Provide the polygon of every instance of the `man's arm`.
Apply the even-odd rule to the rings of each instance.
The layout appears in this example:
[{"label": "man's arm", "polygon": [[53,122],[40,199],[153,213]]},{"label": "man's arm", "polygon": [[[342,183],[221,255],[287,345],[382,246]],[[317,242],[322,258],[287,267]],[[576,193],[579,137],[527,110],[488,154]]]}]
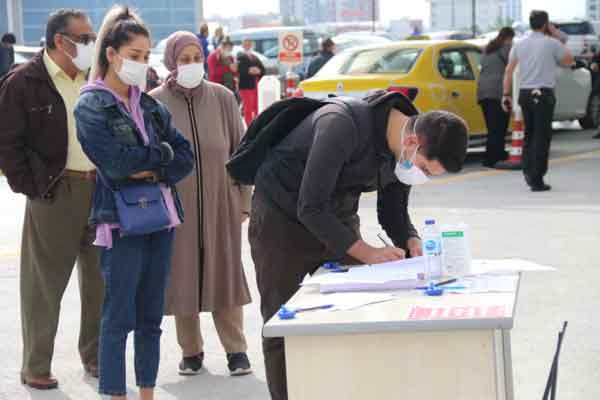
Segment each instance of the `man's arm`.
[{"label": "man's arm", "polygon": [[349,227],[342,223],[331,208],[331,199],[341,171],[346,163],[351,159],[358,133],[350,117],[337,113],[331,113],[320,116],[314,125],[315,135],[310,153],[306,165],[299,193],[298,208],[298,220],[333,253],[336,258],[340,259],[347,254],[367,264],[394,260],[404,257],[404,252],[394,247],[379,249],[370,246],[361,240],[358,234]]},{"label": "man's arm", "polygon": [[555,57],[558,63],[563,66],[570,66],[575,63],[575,59],[572,53],[566,46],[568,39],[568,35],[556,28],[553,24],[548,24],[548,32],[550,36],[554,38],[559,42],[555,44]]},{"label": "man's arm", "polygon": [[512,56],[510,59],[508,64],[506,68],[503,83],[503,96],[509,96],[512,91],[513,79],[514,72],[518,64],[518,60],[516,57]]},{"label": "man's arm", "polygon": [[417,231],[412,224],[408,210],[408,201],[411,187],[396,180],[378,189],[377,209],[378,219],[381,226],[396,246],[405,250],[413,257],[422,255],[420,239]]},{"label": "man's arm", "polygon": [[23,100],[24,88],[20,87],[17,75],[13,75],[4,80],[0,88],[0,131],[0,168],[6,176],[12,190],[17,193],[22,193],[30,197],[37,197],[39,194],[34,182],[33,174],[28,157],[28,148],[26,142],[26,123],[28,116]]}]

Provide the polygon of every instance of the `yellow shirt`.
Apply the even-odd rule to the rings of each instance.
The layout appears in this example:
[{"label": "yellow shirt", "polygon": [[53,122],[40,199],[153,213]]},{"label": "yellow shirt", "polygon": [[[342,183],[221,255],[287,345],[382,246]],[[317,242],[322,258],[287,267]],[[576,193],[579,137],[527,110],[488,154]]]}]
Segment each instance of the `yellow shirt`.
[{"label": "yellow shirt", "polygon": [[47,52],[44,52],[43,60],[47,70],[55,86],[62,98],[66,108],[68,131],[68,145],[66,169],[78,171],[88,171],[95,170],[95,166],[86,156],[78,140],[76,130],[76,123],[74,115],[74,109],[80,95],[80,89],[86,83],[85,74],[80,71],[74,80],[69,77],[50,57]]}]

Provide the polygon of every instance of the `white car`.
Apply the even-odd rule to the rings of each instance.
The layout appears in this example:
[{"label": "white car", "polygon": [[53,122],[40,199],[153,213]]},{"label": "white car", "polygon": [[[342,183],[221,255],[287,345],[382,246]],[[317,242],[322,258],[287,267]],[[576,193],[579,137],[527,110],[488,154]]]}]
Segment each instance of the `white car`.
[{"label": "white car", "polygon": [[[555,89],[555,93],[557,100],[553,120],[556,121],[568,121],[577,120],[583,129],[593,129],[600,126],[600,93],[596,93],[592,91],[592,85],[591,72],[578,62],[576,68],[568,67],[557,67],[557,85]],[[477,45],[483,49],[488,42],[487,40],[477,39],[467,41]],[[515,83],[518,85],[516,78]],[[522,36],[516,39],[519,40]]]}]

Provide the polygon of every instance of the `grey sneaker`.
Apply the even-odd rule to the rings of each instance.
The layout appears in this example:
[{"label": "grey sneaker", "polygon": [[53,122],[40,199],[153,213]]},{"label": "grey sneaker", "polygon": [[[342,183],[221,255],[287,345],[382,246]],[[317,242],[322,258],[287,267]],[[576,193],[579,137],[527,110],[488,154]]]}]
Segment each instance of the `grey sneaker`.
[{"label": "grey sneaker", "polygon": [[180,362],[179,367],[179,375],[188,376],[196,375],[200,374],[203,366],[204,354],[205,353],[201,353],[197,355],[190,357],[184,357],[182,361]]},{"label": "grey sneaker", "polygon": [[252,373],[251,365],[247,356],[246,353],[231,353],[227,354],[228,366],[231,376],[238,376],[247,375]]}]

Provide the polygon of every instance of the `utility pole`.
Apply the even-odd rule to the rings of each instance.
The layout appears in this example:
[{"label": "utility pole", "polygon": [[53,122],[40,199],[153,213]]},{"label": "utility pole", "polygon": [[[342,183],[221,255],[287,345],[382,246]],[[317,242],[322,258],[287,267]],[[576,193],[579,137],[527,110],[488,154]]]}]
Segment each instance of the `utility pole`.
[{"label": "utility pole", "polygon": [[203,5],[204,1],[205,0],[195,0],[196,2],[196,29],[200,29],[201,24],[205,22]]},{"label": "utility pole", "polygon": [[376,30],[376,25],[375,21],[376,17],[376,4],[377,0],[372,0],[372,32],[374,33]]},{"label": "utility pole", "polygon": [[455,0],[451,0],[451,30],[454,30],[456,27],[455,7]]},{"label": "utility pole", "polygon": [[476,36],[477,38],[477,34],[476,15],[476,0],[472,0],[472,30],[474,39]]}]

